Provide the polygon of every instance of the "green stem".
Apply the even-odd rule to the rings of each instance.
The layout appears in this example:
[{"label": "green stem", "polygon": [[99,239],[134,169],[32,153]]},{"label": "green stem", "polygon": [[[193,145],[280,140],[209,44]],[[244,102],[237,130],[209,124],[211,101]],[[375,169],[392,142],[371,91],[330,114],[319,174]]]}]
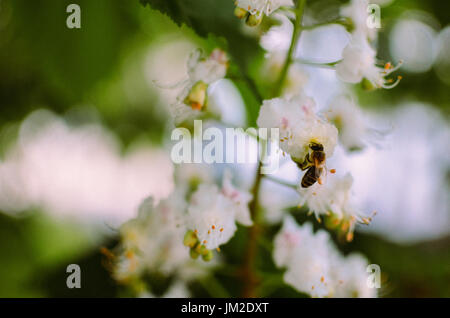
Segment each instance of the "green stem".
[{"label": "green stem", "polygon": [[296,59],[295,61],[301,64],[317,67],[328,68],[333,69],[334,67],[335,66],[343,60],[339,60],[334,62],[324,63],[320,63],[307,61],[300,59]]},{"label": "green stem", "polygon": [[296,190],[297,190],[297,185],[293,184],[277,178],[270,176],[265,176],[266,179],[279,184],[293,189]]},{"label": "green stem", "polygon": [[296,19],[294,23],[294,27],[290,46],[286,57],[285,62],[281,71],[278,79],[274,87],[274,96],[276,97],[281,95],[282,89],[288,73],[289,68],[294,59],[293,56],[294,53],[303,28],[302,26],[304,7],[307,0],[298,0],[296,9],[295,10],[296,15]]},{"label": "green stem", "polygon": [[311,30],[320,27],[334,24],[338,24],[346,26],[346,23],[348,23],[346,19],[339,18],[339,19],[334,20],[330,21],[322,22],[315,24],[307,26],[303,26],[302,29],[305,30]]}]

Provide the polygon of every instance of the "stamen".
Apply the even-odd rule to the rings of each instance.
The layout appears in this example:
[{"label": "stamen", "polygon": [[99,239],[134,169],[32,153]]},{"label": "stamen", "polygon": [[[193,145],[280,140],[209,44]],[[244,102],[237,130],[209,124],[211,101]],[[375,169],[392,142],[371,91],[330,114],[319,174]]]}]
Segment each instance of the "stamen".
[{"label": "stamen", "polygon": [[[396,80],[393,84],[389,85],[384,84],[386,83],[381,84],[381,87],[387,89],[391,89],[397,86],[402,78],[401,76],[398,76]],[[392,81],[391,79],[390,81],[386,81],[387,83],[391,83]]]},{"label": "stamen", "polygon": [[332,174],[336,173],[336,169],[330,169],[330,173],[332,173]]},{"label": "stamen", "polygon": [[212,225],[212,229],[214,230],[215,229],[215,225]]},{"label": "stamen", "polygon": [[204,239],[203,244],[207,244],[207,240],[205,240]]},{"label": "stamen", "polygon": [[222,228],[220,228],[220,232],[223,232],[224,229]]},{"label": "stamen", "polygon": [[391,64],[391,67],[388,69],[386,70],[385,68],[386,72],[385,72],[386,74],[387,75],[399,69],[403,63],[403,60],[399,60],[399,62],[394,68]]},{"label": "stamen", "polygon": [[350,242],[352,241],[354,236],[352,232],[349,232],[348,234],[347,232],[346,239],[349,243]]}]

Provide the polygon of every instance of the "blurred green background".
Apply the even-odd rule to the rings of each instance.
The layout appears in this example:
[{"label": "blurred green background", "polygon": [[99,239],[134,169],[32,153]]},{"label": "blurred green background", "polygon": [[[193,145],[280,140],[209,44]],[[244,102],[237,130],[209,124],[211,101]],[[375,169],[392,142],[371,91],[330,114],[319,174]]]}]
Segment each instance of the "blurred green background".
[{"label": "blurred green background", "polygon": [[[103,124],[117,134],[125,146],[137,138],[161,144],[168,114],[161,112],[161,101],[156,90],[149,86],[145,78],[143,65],[149,48],[163,43],[168,39],[186,39],[198,46],[208,48],[211,43],[227,47],[236,65],[240,65],[251,78],[252,68],[263,55],[255,40],[237,33],[239,21],[232,15],[233,1],[222,0],[213,5],[208,0],[203,12],[186,11],[192,25],[201,36],[185,25],[180,27],[167,16],[135,0],[76,0],[82,9],[82,28],[78,30],[65,28],[67,5],[75,1],[53,1],[1,0],[0,5],[0,128],[11,127],[1,137],[0,156],[9,143],[13,142],[20,122],[34,109],[47,108],[58,114],[65,114],[75,106],[91,107],[97,111]],[[114,238],[94,246],[83,227],[72,223],[53,219],[40,211],[26,211],[19,218],[0,213],[0,297],[109,297],[127,295],[111,279],[101,264],[100,246],[114,246]],[[374,235],[357,234],[353,243],[339,246],[346,252],[361,251],[374,263],[380,264],[386,284],[381,296],[390,297],[450,297],[450,237],[409,245],[394,244]],[[391,104],[409,98],[437,105],[448,118],[450,107],[450,84],[443,82],[431,68],[426,73],[402,74],[404,79],[396,89],[388,91],[382,90],[370,93],[358,92],[362,104],[371,107],[381,107],[386,100]],[[428,1],[396,0],[382,17],[388,22],[394,20],[406,9],[422,10],[430,13],[443,28],[450,23],[450,2],[437,0]],[[241,241],[245,241],[246,229],[240,228],[237,235],[223,249],[228,268],[239,265],[243,250]],[[66,266],[71,263],[79,264],[83,272],[83,288],[71,290],[66,287]],[[238,78],[237,84],[247,103],[250,123],[255,121],[258,102],[250,92],[255,88]],[[239,294],[240,285],[229,279],[228,271],[218,267],[216,277],[231,294]],[[268,280],[266,296],[289,297],[302,296],[290,288],[272,288]],[[266,249],[260,247],[259,268],[272,271],[274,267]],[[387,31],[381,34],[379,56],[389,60]],[[203,284],[194,284],[190,287],[195,296],[215,296]],[[174,15],[174,8],[162,1],[154,1],[163,10]],[[312,6],[310,14],[319,15],[319,6]],[[306,219],[303,213],[295,213],[300,223]],[[268,230],[274,234],[279,227],[273,227]],[[326,1],[334,6],[340,1]],[[207,35],[210,27],[216,33]],[[274,280],[281,279],[275,275]]]}]

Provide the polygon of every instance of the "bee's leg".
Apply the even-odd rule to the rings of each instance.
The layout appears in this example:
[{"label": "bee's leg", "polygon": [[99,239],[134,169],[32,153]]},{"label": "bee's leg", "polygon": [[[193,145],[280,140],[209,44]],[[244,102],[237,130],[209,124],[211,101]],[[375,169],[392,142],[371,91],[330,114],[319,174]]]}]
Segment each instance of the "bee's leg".
[{"label": "bee's leg", "polygon": [[306,170],[314,164],[311,162],[309,154],[307,154],[304,161],[301,163],[299,163],[297,164],[299,168],[303,171]]}]

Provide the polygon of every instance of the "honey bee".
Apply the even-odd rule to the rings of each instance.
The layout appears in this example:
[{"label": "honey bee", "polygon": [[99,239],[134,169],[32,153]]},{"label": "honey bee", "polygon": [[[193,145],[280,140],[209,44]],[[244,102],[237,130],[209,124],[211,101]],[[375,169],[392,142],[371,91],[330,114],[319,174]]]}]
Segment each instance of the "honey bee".
[{"label": "honey bee", "polygon": [[312,150],[311,154],[308,153],[304,161],[298,165],[301,170],[307,170],[302,179],[301,184],[302,188],[307,188],[311,186],[316,182],[319,182],[319,185],[323,183],[321,177],[325,170],[326,172],[325,164],[326,156],[323,150],[323,145],[316,143],[312,142],[309,146]]}]

